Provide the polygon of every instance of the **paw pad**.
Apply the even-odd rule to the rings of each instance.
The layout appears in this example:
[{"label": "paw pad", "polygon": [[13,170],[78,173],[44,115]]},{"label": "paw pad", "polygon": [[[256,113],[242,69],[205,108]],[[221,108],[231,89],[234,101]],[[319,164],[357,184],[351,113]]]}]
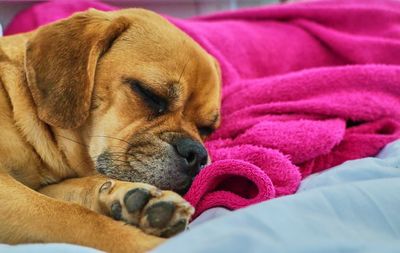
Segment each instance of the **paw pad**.
[{"label": "paw pad", "polygon": [[132,190],[128,191],[124,197],[124,203],[129,213],[140,211],[147,204],[151,197],[150,193],[147,189],[137,188]]},{"label": "paw pad", "polygon": [[148,217],[149,225],[154,228],[165,228],[171,219],[174,213],[176,208],[174,204],[170,202],[161,201],[163,202],[158,202],[154,204],[147,209],[146,213]]},{"label": "paw pad", "polygon": [[122,207],[120,203],[118,202],[120,201],[116,201],[112,203],[111,208],[111,215],[114,219],[118,220],[121,220],[122,218]]}]

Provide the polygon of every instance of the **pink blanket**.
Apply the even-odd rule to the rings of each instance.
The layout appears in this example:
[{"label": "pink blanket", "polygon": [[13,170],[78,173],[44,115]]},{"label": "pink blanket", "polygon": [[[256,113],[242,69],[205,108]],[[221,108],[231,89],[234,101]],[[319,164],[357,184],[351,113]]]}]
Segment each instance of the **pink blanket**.
[{"label": "pink blanket", "polygon": [[[222,206],[233,209],[295,192],[301,179],[311,174],[339,164],[347,160],[373,156],[386,144],[398,138],[400,133],[400,2],[381,0],[371,1],[337,0],[270,6],[222,13],[187,20],[170,18],[172,22],[190,35],[219,60],[222,70],[224,87],[222,105],[223,116],[222,126],[206,143],[214,162],[199,174],[185,197],[196,207],[196,215],[211,207]],[[75,11],[95,7],[104,11],[115,8],[94,2],[58,1],[40,4],[18,15],[6,30],[8,34],[30,30],[42,24],[67,16]]]}]

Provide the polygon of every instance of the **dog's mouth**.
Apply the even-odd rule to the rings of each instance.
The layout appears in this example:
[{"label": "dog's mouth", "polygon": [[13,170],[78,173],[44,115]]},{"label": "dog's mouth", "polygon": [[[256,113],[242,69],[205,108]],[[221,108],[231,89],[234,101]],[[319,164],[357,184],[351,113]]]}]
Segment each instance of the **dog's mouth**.
[{"label": "dog's mouth", "polygon": [[195,176],[184,173],[184,164],[176,159],[171,159],[167,154],[167,157],[163,158],[159,156],[151,157],[146,160],[142,158],[143,154],[138,154],[134,156],[117,154],[109,151],[105,151],[96,159],[96,170],[100,173],[114,179],[125,181],[147,183],[155,186],[163,190],[171,190],[181,195],[184,195],[190,187]]},{"label": "dog's mouth", "polygon": [[172,190],[182,195],[187,192],[191,185],[195,176],[199,173],[200,169],[208,162],[208,155],[203,145],[197,141],[180,133],[173,132],[165,133],[160,137],[150,134],[135,135],[136,139],[131,139],[124,148],[122,152],[120,145],[117,149],[113,150],[114,145],[110,145],[108,149],[104,151],[100,154],[95,162],[97,171],[111,178],[126,181],[147,183],[155,186],[163,190]]},{"label": "dog's mouth", "polygon": [[180,189],[176,190],[174,190],[175,192],[182,196],[186,194],[189,190],[191,186],[194,179],[193,177],[192,179],[187,181],[186,186],[184,186]]}]

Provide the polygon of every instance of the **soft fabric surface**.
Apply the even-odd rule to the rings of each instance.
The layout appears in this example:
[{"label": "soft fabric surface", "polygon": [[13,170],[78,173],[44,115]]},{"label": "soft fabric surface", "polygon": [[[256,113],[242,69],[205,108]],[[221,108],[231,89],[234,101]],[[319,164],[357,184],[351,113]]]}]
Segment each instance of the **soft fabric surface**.
[{"label": "soft fabric surface", "polygon": [[[387,143],[399,138],[400,106],[400,26],[400,2],[384,0],[366,1],[347,0],[311,2],[242,10],[186,20],[170,18],[172,22],[190,35],[220,61],[223,77],[222,126],[206,143],[214,162],[202,171],[196,178],[186,197],[196,208],[196,215],[211,207],[221,206],[233,209],[296,192],[302,178],[311,174],[339,164],[345,161],[374,155]],[[8,34],[27,30],[92,6],[106,11],[115,8],[93,2],[57,1],[37,5],[19,15],[6,30]]]},{"label": "soft fabric surface", "polygon": [[39,243],[36,244],[22,244],[13,246],[13,245],[0,244],[0,252],[5,253],[28,253],[26,252],[33,253],[100,253],[104,251],[99,251],[95,249],[90,248],[76,245],[60,243],[49,243],[47,244]]},{"label": "soft fabric surface", "polygon": [[[227,214],[220,209],[216,213],[223,216],[212,221],[208,221],[198,226],[194,226],[188,231],[172,239],[154,251],[156,253],[218,252],[219,253],[266,252],[266,248],[269,252],[296,253],[326,252],[345,253],[349,252],[378,253],[398,252],[400,245],[400,218],[398,214],[400,209],[400,140],[389,145],[375,158],[367,158],[350,161],[321,173],[317,173],[302,181],[299,193],[295,195],[282,197]],[[14,253],[25,252],[73,252],[92,253],[91,249],[65,244],[44,244],[9,246],[0,244],[0,252]],[[200,219],[209,211],[200,214]]]},{"label": "soft fabric surface", "polygon": [[399,252],[400,246],[400,194],[400,140],[387,146],[377,158],[367,158],[347,162],[339,166],[303,180],[299,192],[294,195],[282,197],[227,214],[210,222],[205,223],[193,228],[188,232],[178,235],[152,252],[156,253],[172,252],[176,253],[197,252],[240,253],[244,252],[309,253],[313,252],[352,253],[356,252],[371,253],[379,253]]}]

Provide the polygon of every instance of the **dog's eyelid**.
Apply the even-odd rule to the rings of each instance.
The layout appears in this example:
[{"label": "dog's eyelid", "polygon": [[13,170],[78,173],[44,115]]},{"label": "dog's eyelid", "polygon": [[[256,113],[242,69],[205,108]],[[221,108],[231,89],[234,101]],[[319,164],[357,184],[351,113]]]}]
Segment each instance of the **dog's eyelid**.
[{"label": "dog's eyelid", "polygon": [[125,81],[124,82],[128,83],[133,91],[139,95],[150,108],[154,111],[155,115],[159,115],[164,113],[167,111],[168,107],[168,102],[166,99],[155,93],[145,86],[141,81],[133,79],[127,78],[123,80]]}]

